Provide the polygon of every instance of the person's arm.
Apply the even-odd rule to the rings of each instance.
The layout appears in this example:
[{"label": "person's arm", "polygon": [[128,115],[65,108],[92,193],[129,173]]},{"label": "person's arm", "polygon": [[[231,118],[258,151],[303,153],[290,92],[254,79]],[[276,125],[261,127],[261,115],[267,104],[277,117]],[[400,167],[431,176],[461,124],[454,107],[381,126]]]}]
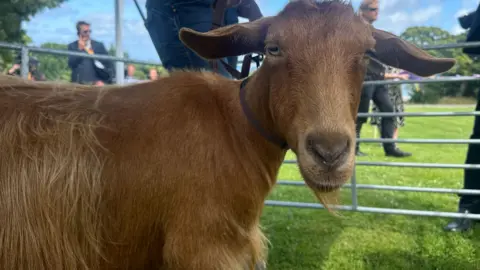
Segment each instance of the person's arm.
[{"label": "person's arm", "polygon": [[[108,51],[103,43],[99,42],[98,43],[98,51],[96,51],[96,54],[104,55],[108,55]],[[112,61],[108,60],[101,60],[101,61],[107,68],[111,69],[113,68],[113,64]]]},{"label": "person's arm", "polygon": [[20,64],[15,64],[8,70],[7,74],[10,75],[15,75],[15,72],[21,67]]},{"label": "person's arm", "polygon": [[[108,72],[109,79],[104,79],[104,82],[109,83],[112,79],[114,76],[115,71],[113,61],[109,60],[103,60],[98,59],[103,65],[105,68],[104,70],[107,74]],[[102,42],[95,41],[95,54],[102,55],[109,55],[107,50],[105,46]]]},{"label": "person's arm", "polygon": [[[82,57],[76,56],[68,56],[68,65],[72,70],[76,68],[80,63],[82,59]],[[76,42],[75,42],[68,44],[68,51],[79,52],[83,52],[79,50],[78,46],[76,46]]]},{"label": "person's arm", "polygon": [[384,76],[385,79],[395,79],[408,80],[409,76],[406,74],[387,73],[385,73]]},{"label": "person's arm", "polygon": [[260,9],[254,0],[243,0],[239,5],[237,8],[238,16],[245,18],[247,18],[249,21],[253,21],[262,18],[263,16],[260,10]]}]

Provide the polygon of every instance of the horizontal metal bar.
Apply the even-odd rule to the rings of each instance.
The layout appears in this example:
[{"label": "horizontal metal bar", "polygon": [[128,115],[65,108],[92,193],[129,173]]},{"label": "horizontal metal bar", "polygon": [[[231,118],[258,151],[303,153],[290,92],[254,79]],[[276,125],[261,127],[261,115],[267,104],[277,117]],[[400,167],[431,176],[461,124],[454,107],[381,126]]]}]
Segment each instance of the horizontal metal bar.
[{"label": "horizontal metal bar", "polygon": [[[332,209],[348,211],[365,212],[373,213],[394,214],[399,215],[422,216],[434,217],[451,218],[460,218],[480,220],[480,214],[475,214],[455,213],[451,212],[429,211],[413,210],[403,209],[381,208],[358,206],[355,211],[352,206],[342,205],[336,205],[334,206],[328,206]],[[279,201],[267,200],[264,205],[271,206],[290,207],[301,208],[322,209],[326,209],[323,205],[315,203],[305,203],[297,202]]]},{"label": "horizontal metal bar", "polygon": [[[146,61],[135,60],[115,57],[111,57],[100,55],[96,55],[82,54],[76,55],[75,52],[45,48],[36,47],[32,46],[27,46],[19,44],[13,44],[5,42],[0,42],[0,48],[19,50],[24,47],[33,52],[54,54],[59,55],[71,55],[97,59],[104,60],[120,61],[122,62],[142,64],[149,65],[162,65],[161,63]],[[414,80],[396,81],[392,80],[378,81],[373,81],[365,82],[365,84],[400,84],[423,83],[431,83],[461,81],[477,80],[479,78],[471,77],[469,78],[436,79]],[[461,42],[463,43],[445,44],[427,46],[423,47],[426,50],[428,50],[458,48],[479,47],[480,46],[480,42]],[[238,62],[243,64],[243,59]]]},{"label": "horizontal metal bar", "polygon": [[432,79],[427,79],[427,78],[419,80],[384,80],[366,81],[362,84],[365,85],[385,85],[406,84],[421,84],[442,83],[463,82],[475,81],[479,81],[480,77],[466,76],[462,76],[464,77],[454,77],[448,78],[444,77]]},{"label": "horizontal metal bar", "polygon": [[459,43],[440,44],[436,45],[422,46],[421,48],[425,50],[431,50],[446,49],[465,48],[480,47],[480,42],[457,42]]},{"label": "horizontal metal bar", "polygon": [[[395,167],[400,167],[423,168],[431,168],[454,169],[480,169],[480,165],[472,164],[447,164],[427,163],[423,163],[389,162],[376,162],[360,161],[356,161],[355,166],[372,166]],[[298,164],[297,160],[284,160],[283,164]]]},{"label": "horizontal metal bar", "polygon": [[[441,44],[435,45],[423,46],[419,47],[425,50],[435,50],[446,49],[465,48],[480,47],[480,42],[461,42],[457,43]],[[240,64],[243,63],[243,57],[239,62]]]},{"label": "horizontal metal bar", "polygon": [[[358,189],[381,190],[394,191],[422,192],[427,193],[441,193],[452,194],[473,195],[480,195],[480,190],[459,189],[437,188],[428,188],[416,187],[400,186],[378,185],[361,184],[357,184],[356,187]],[[277,181],[277,185],[296,186],[306,186],[305,182],[301,181],[281,180]],[[346,184],[341,187],[344,188],[352,188],[352,184]]]},{"label": "horizontal metal bar", "polygon": [[28,46],[17,45],[4,42],[0,42],[0,48],[5,48],[10,49],[21,50],[22,48],[26,48],[32,52],[50,54],[54,55],[71,56],[75,56],[94,59],[104,60],[119,61],[127,63],[132,63],[146,65],[150,65],[161,66],[162,64],[157,62],[143,61],[124,58],[115,57],[107,55],[102,55],[96,54],[92,55],[85,53],[76,52],[65,50],[59,50],[53,49]]},{"label": "horizontal metal bar", "polygon": [[15,44],[4,42],[0,42],[0,48],[16,50],[21,50],[23,46],[24,47],[26,46]]},{"label": "horizontal metal bar", "polygon": [[370,143],[401,143],[424,144],[480,144],[480,139],[473,139],[469,140],[465,139],[380,139],[364,138],[360,138],[356,140],[359,142]]},{"label": "horizontal metal bar", "polygon": [[451,117],[456,116],[454,117],[461,116],[480,116],[480,111],[474,111],[470,112],[404,112],[398,113],[400,112],[394,113],[381,112],[377,113],[358,113],[358,116],[361,117],[382,116],[387,117],[398,116],[419,117]]},{"label": "horizontal metal bar", "polygon": [[396,162],[374,162],[362,161],[358,161],[357,160],[356,165],[365,166],[372,166],[395,167],[400,167],[423,168],[431,168],[454,169],[480,169],[480,165],[472,164],[448,164],[426,163],[418,163]]}]

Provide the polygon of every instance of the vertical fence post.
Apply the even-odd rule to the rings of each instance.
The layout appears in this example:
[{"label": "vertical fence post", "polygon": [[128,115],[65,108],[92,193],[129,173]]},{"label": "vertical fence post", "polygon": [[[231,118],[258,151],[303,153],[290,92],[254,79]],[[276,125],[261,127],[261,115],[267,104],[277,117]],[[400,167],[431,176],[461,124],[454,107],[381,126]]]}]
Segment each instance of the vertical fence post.
[{"label": "vertical fence post", "polygon": [[[123,17],[123,0],[116,0],[115,3],[115,22],[116,44],[116,57],[124,58],[123,52],[122,39]],[[124,81],[124,62],[118,61],[116,61],[116,83],[120,85],[123,85]]]},{"label": "vertical fence post", "polygon": [[29,69],[29,54],[28,56],[29,51],[28,48],[24,47],[22,47],[21,52],[21,77],[25,79],[29,78],[28,77]]},{"label": "vertical fence post", "polygon": [[352,178],[351,179],[351,190],[352,202],[352,206],[354,211],[357,211],[358,207],[358,199],[357,188],[356,183],[357,185],[356,176],[356,165],[354,165]]}]

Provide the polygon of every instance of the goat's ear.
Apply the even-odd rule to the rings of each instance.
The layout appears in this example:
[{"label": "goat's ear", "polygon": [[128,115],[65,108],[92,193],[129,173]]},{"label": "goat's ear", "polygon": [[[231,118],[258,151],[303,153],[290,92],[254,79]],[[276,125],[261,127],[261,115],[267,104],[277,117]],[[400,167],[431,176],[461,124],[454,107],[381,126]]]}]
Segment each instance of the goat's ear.
[{"label": "goat's ear", "polygon": [[181,41],[200,56],[206,59],[216,59],[231,56],[237,56],[250,53],[259,52],[263,52],[265,46],[264,42],[268,28],[273,17],[264,17],[262,18],[251,22],[236,24],[219,28],[203,33],[187,28],[181,28],[179,36]]},{"label": "goat's ear", "polygon": [[452,68],[455,64],[457,60],[450,58],[438,58],[431,55],[425,51],[391,33],[376,29],[372,27],[373,32],[373,36],[376,41],[375,52],[375,56],[378,60],[387,65],[408,71],[417,75],[425,77],[440,73],[445,72]]}]

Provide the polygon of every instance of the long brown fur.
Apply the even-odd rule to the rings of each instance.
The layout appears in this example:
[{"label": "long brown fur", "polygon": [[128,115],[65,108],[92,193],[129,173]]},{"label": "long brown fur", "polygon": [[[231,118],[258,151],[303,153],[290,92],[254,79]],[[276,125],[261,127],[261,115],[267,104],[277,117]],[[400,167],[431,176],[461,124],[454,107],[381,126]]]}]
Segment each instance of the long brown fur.
[{"label": "long brown fur", "polygon": [[[102,114],[98,113],[95,103],[84,102],[82,91],[77,92],[64,87],[51,90],[51,85],[41,86],[11,79],[10,77],[0,77],[0,102],[2,110],[0,116],[0,192],[0,210],[2,223],[0,227],[0,269],[85,269],[98,267],[98,260],[92,260],[92,255],[101,256],[100,238],[99,205],[103,186],[100,177],[103,167],[103,160],[98,153],[101,149],[93,130],[101,124]],[[97,95],[101,92],[88,92]]]},{"label": "long brown fur", "polygon": [[[267,240],[261,230],[259,222],[265,200],[274,185],[287,151],[263,138],[246,118],[239,101],[240,83],[209,72],[178,72],[157,81],[125,86],[99,88],[72,84],[36,83],[0,75],[0,270],[124,269],[203,270],[236,270],[253,269],[255,264],[267,259]],[[317,161],[306,149],[306,135],[317,134],[329,143],[336,143],[343,138],[353,142],[355,138],[354,124],[365,66],[361,62],[364,51],[373,46],[370,28],[360,24],[352,9],[341,1],[319,3],[309,0],[291,2],[277,17],[212,31],[209,36],[183,31],[181,40],[206,57],[231,52],[263,50],[267,28],[272,27],[269,39],[279,38],[283,46],[284,58],[267,56],[260,69],[251,76],[245,88],[249,106],[264,128],[284,138],[299,158],[299,165],[306,182],[323,203],[329,206],[326,194],[334,194],[351,175],[354,160],[353,145],[348,150],[348,159],[334,170]],[[225,50],[208,51],[216,46]]]}]

